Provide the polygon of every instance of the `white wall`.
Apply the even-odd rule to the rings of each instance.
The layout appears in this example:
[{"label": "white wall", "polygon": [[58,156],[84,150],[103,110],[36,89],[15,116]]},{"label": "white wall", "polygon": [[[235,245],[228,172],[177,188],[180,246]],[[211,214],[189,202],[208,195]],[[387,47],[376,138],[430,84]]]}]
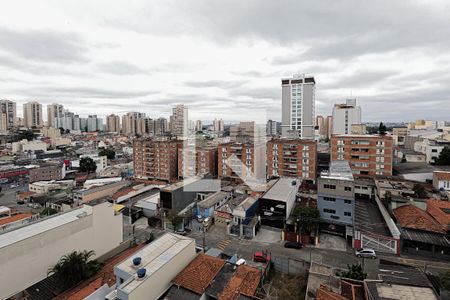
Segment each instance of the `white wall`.
[{"label": "white wall", "polygon": [[[28,238],[6,246],[0,249],[0,299],[4,299],[16,294],[47,277],[47,270],[59,260],[61,256],[75,250],[94,250],[97,257],[106,253],[119,245],[123,239],[122,214],[115,215],[111,204],[106,202],[95,206],[83,206],[89,215],[53,229],[48,230]],[[4,234],[17,234],[17,229]],[[26,226],[31,230],[35,224]],[[56,218],[59,216],[55,216],[51,218]]]}]

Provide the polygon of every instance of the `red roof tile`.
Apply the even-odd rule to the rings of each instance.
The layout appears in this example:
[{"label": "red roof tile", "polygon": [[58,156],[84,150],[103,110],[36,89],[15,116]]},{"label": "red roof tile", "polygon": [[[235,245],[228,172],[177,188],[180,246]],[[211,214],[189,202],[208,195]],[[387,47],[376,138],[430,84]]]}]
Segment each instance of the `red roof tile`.
[{"label": "red roof tile", "polygon": [[431,215],[417,207],[412,205],[404,205],[393,210],[394,215],[401,227],[420,230],[429,231],[440,233],[445,233],[442,226],[434,219]]},{"label": "red roof tile", "polygon": [[217,299],[222,300],[234,300],[238,299],[241,294],[250,297],[254,296],[259,285],[261,277],[261,273],[258,269],[248,266],[244,265],[240,265],[234,274],[230,279],[222,292]]},{"label": "red roof tile", "polygon": [[322,284],[321,284],[319,288],[316,292],[316,300],[347,300],[347,298],[336,293],[332,291],[327,287]]},{"label": "red roof tile", "polygon": [[119,197],[124,196],[133,191],[135,191],[134,189],[129,187],[125,187],[125,188],[119,190],[113,194],[112,198],[113,200],[117,200]]},{"label": "red roof tile", "polygon": [[435,218],[441,225],[445,226],[449,226],[450,224],[450,201],[445,201],[434,199],[430,199],[428,200],[427,201],[427,212]]},{"label": "red roof tile", "polygon": [[450,181],[450,172],[436,171],[435,170],[434,175],[438,180],[446,180]]},{"label": "red roof tile", "polygon": [[196,293],[200,295],[204,293],[205,290],[210,284],[224,265],[225,261],[221,259],[202,254],[199,254],[185,269],[178,274],[172,282],[177,285]]},{"label": "red roof tile", "polygon": [[31,213],[19,213],[21,214],[14,215],[10,217],[5,217],[7,218],[0,219],[0,225],[4,225],[18,221],[24,219],[28,218],[34,215]]}]

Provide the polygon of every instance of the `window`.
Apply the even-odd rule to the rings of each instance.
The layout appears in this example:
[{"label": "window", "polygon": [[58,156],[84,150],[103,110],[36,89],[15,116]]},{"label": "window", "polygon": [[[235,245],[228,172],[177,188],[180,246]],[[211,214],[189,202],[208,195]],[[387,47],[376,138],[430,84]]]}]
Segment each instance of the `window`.
[{"label": "window", "polygon": [[323,197],[324,202],[325,201],[334,202],[337,200],[335,198],[329,197]]},{"label": "window", "polygon": [[323,212],[333,214],[337,213],[336,212],[336,211],[332,209],[328,209],[325,208],[324,207]]},{"label": "window", "polygon": [[350,187],[344,187],[344,190],[347,191],[352,191],[352,188]]},{"label": "window", "polygon": [[351,212],[344,212],[344,216],[351,216],[352,215]]},{"label": "window", "polygon": [[325,184],[324,183],[324,188],[327,189],[334,189],[335,191],[336,187],[335,185]]},{"label": "window", "polygon": [[347,204],[352,204],[352,201],[350,200],[344,200],[344,203]]}]

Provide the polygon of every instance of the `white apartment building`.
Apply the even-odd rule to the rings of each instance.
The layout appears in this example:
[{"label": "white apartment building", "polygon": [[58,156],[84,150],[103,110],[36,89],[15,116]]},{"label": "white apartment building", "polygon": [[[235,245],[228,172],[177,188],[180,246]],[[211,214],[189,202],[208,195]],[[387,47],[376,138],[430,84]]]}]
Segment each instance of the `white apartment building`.
[{"label": "white apartment building", "polygon": [[361,124],[361,107],[356,105],[356,99],[354,98],[352,99],[347,99],[345,104],[335,104],[333,108],[333,112],[332,116],[333,120],[332,128],[332,134],[340,134],[338,135],[347,134],[352,134],[351,130],[351,126],[355,124]]},{"label": "white apartment building", "polygon": [[282,137],[309,139],[314,139],[315,134],[314,130],[315,126],[315,78],[303,75],[295,75],[291,78],[282,79]]},{"label": "white apartment building", "polygon": [[97,257],[104,255],[121,244],[123,240],[123,223],[121,214],[115,214],[112,204],[106,202],[95,205],[87,205],[31,223],[22,227],[17,227],[7,232],[0,234],[0,298],[5,299],[13,296],[47,277],[47,270],[53,265],[64,255],[73,251],[94,250]]},{"label": "white apartment building", "polygon": [[24,126],[28,128],[35,127],[39,127],[43,125],[43,119],[42,104],[39,103],[35,101],[31,101],[33,102],[28,102],[23,105]]},{"label": "white apartment building", "polygon": [[222,119],[214,119],[213,124],[213,131],[218,133],[219,132],[223,132],[224,130],[224,123]]},{"label": "white apartment building", "polygon": [[441,152],[446,146],[450,148],[450,141],[443,140],[439,139],[424,139],[423,141],[419,141],[414,143],[414,151],[424,154],[425,154],[427,163],[435,163],[436,160],[439,156]]},{"label": "white apartment building", "polygon": [[0,100],[0,133],[4,133],[15,126],[16,124],[16,103],[10,100]]}]

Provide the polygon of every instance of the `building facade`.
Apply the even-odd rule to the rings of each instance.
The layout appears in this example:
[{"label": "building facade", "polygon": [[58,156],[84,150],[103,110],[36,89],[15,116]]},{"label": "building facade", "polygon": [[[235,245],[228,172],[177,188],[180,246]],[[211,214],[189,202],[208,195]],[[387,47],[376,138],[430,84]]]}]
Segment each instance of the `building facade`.
[{"label": "building facade", "polygon": [[349,162],[353,173],[356,176],[366,176],[370,177],[377,176],[392,176],[393,156],[393,140],[391,136],[383,135],[333,135],[331,139],[331,161],[340,160],[345,160]]},{"label": "building facade", "polygon": [[167,181],[173,181],[177,179],[178,175],[178,149],[180,146],[180,142],[173,140],[141,139],[135,139],[133,143],[133,153],[134,173],[136,178],[157,179]]},{"label": "building facade", "polygon": [[273,120],[268,120],[266,126],[266,133],[267,135],[276,136],[277,134],[277,122]]},{"label": "building facade", "polygon": [[135,112],[130,112],[122,116],[122,133],[128,135],[140,135],[144,134],[146,130],[145,123],[145,113]]},{"label": "building facade", "polygon": [[62,117],[64,113],[64,109],[63,105],[55,103],[51,104],[48,104],[47,107],[47,126],[50,127],[56,127],[57,119],[58,118]]},{"label": "building facade", "polygon": [[[245,178],[251,176],[258,178],[265,178],[265,145],[257,145],[249,143],[238,143],[230,142],[228,143],[220,144],[218,147],[218,177],[221,178],[225,177],[238,178]],[[261,163],[261,155],[263,159]]]},{"label": "building facade", "polygon": [[16,103],[10,100],[0,100],[0,132],[5,132],[11,129],[16,126]]},{"label": "building facade", "polygon": [[120,117],[117,115],[113,114],[106,116],[106,131],[109,132],[113,132],[120,133]]},{"label": "building facade", "polygon": [[314,139],[314,133],[315,121],[314,117],[315,113],[315,78],[303,75],[294,75],[293,78],[286,78],[281,80],[282,86],[282,136],[306,139]]},{"label": "building facade", "polygon": [[178,177],[181,178],[197,176],[202,176],[206,175],[217,176],[217,147],[198,147],[194,150],[187,147],[185,148],[178,148]]},{"label": "building facade", "polygon": [[43,121],[42,117],[43,115],[42,108],[42,104],[39,103],[35,101],[31,102],[28,102],[23,105],[24,126],[28,128],[35,127],[39,127],[43,125]]},{"label": "building facade", "polygon": [[313,140],[287,139],[274,139],[267,142],[267,177],[298,177],[307,180],[315,181],[317,168],[317,142]]},{"label": "building facade", "polygon": [[361,107],[356,105],[356,98],[351,99],[347,99],[345,104],[335,104],[333,108],[333,113],[332,118],[333,116],[332,134],[351,134],[351,126],[354,124],[361,124]]},{"label": "building facade", "polygon": [[57,164],[53,164],[47,163],[48,164],[43,164],[41,165],[37,168],[33,168],[29,170],[29,181],[30,183],[38,181],[60,180],[62,179],[62,168],[64,167]]},{"label": "building facade", "polygon": [[177,137],[180,138],[186,138],[188,134],[188,109],[185,105],[181,104],[180,105],[176,105],[173,109],[173,113],[172,114],[170,124],[171,122],[171,133]]}]

